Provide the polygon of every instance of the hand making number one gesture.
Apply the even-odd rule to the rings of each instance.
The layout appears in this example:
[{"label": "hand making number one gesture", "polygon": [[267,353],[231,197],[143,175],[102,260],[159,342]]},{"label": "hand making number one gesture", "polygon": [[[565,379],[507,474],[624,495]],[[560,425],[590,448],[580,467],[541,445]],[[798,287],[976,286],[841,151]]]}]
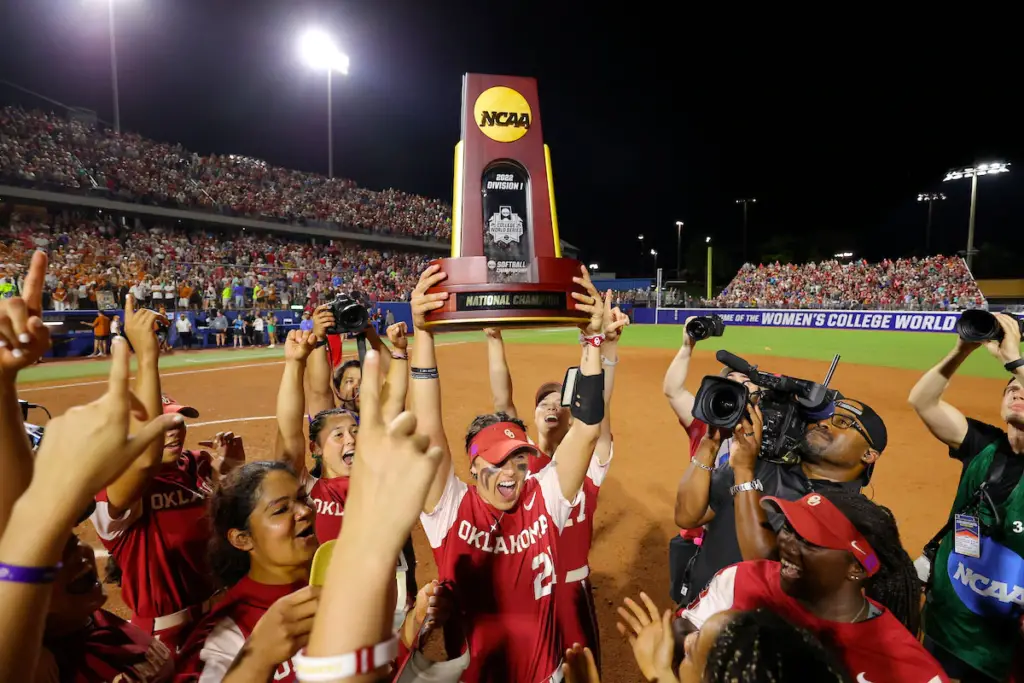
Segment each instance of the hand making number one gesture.
[{"label": "hand making number one gesture", "polygon": [[[603,298],[594,285],[586,267],[581,265],[581,276],[573,278],[573,282],[587,290],[585,294],[573,292],[572,297],[576,300],[575,309],[590,314],[590,319],[585,323],[581,323],[580,327],[585,334],[593,336],[605,332],[605,326],[612,318],[612,293],[610,288]],[[622,326],[628,322],[628,317],[624,323],[620,321],[614,329],[616,333]]]},{"label": "hand making number one gesture", "polygon": [[42,288],[48,261],[45,253],[37,251],[33,256],[23,287],[22,296],[0,301],[0,378],[12,381],[19,371],[37,361],[50,347],[50,334],[42,320]]}]

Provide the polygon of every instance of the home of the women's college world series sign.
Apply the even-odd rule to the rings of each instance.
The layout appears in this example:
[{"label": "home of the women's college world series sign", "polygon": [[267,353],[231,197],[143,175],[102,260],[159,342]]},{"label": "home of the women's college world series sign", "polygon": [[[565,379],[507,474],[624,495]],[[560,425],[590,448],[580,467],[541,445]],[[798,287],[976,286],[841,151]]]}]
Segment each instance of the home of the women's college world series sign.
[{"label": "home of the women's college world series sign", "polygon": [[488,326],[537,326],[573,324],[587,320],[587,315],[575,310],[571,292],[583,292],[571,279],[579,275],[581,263],[561,256],[549,150],[543,141],[536,79],[530,78],[466,73],[463,78],[461,141],[456,145],[451,258],[435,260],[448,277],[429,292],[447,291],[450,296],[443,307],[426,315],[427,325],[437,330],[476,329]]}]

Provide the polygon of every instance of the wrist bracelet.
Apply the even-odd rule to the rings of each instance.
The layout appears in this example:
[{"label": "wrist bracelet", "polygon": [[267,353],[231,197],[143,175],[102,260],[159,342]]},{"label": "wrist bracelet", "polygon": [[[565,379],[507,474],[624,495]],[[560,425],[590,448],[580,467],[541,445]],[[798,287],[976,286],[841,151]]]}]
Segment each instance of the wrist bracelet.
[{"label": "wrist bracelet", "polygon": [[617,365],[619,361],[618,360],[612,361],[602,355],[601,358],[602,364],[611,367],[613,367]]},{"label": "wrist bracelet", "polygon": [[317,342],[314,348],[320,348],[328,344],[328,342],[327,338],[323,338],[325,339],[319,340]]},{"label": "wrist bracelet", "polygon": [[690,462],[700,468],[705,470],[709,472],[713,472],[714,468],[706,465],[702,463],[695,458],[693,458]]},{"label": "wrist bracelet", "polygon": [[316,682],[333,680],[371,672],[392,662],[397,657],[399,640],[397,635],[388,640],[373,646],[368,646],[347,654],[322,657],[309,657],[304,654],[304,650],[292,657],[296,676],[301,682]]},{"label": "wrist bracelet", "polygon": [[63,565],[59,562],[56,566],[50,567],[26,567],[8,564],[4,563],[0,563],[0,581],[27,584],[52,584]]},{"label": "wrist bracelet", "polygon": [[438,371],[436,367],[432,368],[421,368],[414,367],[410,368],[411,379],[439,379]]},{"label": "wrist bracelet", "polygon": [[394,360],[408,360],[408,355],[406,354],[391,352],[391,358]]},{"label": "wrist bracelet", "polygon": [[1004,364],[1004,369],[1011,373],[1015,373],[1016,369],[1024,366],[1024,358],[1021,358]]}]

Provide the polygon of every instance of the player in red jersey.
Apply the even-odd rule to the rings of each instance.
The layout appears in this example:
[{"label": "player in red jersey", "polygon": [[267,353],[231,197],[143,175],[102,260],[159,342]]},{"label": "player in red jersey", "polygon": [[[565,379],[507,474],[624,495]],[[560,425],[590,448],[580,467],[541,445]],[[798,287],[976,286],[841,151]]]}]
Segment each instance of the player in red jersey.
[{"label": "player in red jersey", "polygon": [[[278,393],[277,412],[281,460],[289,463],[305,486],[315,513],[315,532],[320,544],[336,539],[341,529],[358,432],[358,414],[344,408],[331,408],[318,412],[310,422],[308,441],[304,435],[304,382],[310,358],[318,353],[315,332],[291,331],[285,341],[285,367]],[[404,322],[389,327],[388,335],[395,349],[390,365],[384,389],[382,412],[390,421],[403,410],[408,383],[407,342]],[[410,539],[403,553],[407,570],[406,597],[410,604],[417,592],[415,581],[415,560]],[[316,464],[312,469],[307,467],[306,458],[307,446]]]},{"label": "player in red jersey", "polygon": [[793,503],[769,496],[762,503],[785,514],[786,525],[778,536],[780,561],[746,561],[721,570],[694,602],[679,612],[692,626],[700,629],[710,617],[725,610],[768,608],[833,645],[856,680],[877,683],[944,683],[949,681],[939,664],[916,639],[920,606],[920,590],[912,562],[903,549],[891,513],[858,494],[832,491],[810,494]]},{"label": "player in red jersey", "polygon": [[168,647],[159,640],[113,614],[101,609],[107,598],[96,572],[95,552],[72,535],[65,546],[62,558],[62,566],[53,585],[44,638],[44,648],[36,672],[35,682],[99,683],[117,680],[128,680],[143,683],[168,683],[174,676],[174,659]]},{"label": "player in red jersey", "polygon": [[574,293],[577,309],[590,313],[573,401],[573,422],[554,455],[558,464],[528,478],[528,456],[538,451],[528,440],[522,423],[503,414],[479,416],[471,425],[466,440],[474,486],[468,486],[455,475],[442,422],[440,390],[432,332],[425,325],[424,314],[443,305],[446,293],[426,294],[427,290],[447,277],[434,265],[423,273],[411,299],[417,335],[412,354],[411,387],[419,431],[444,450],[443,460],[426,500],[421,520],[434,552],[441,580],[454,582],[455,597],[467,635],[472,662],[462,680],[471,683],[494,680],[529,683],[561,679],[562,642],[557,629],[553,588],[557,578],[560,536],[583,483],[599,434],[604,411],[603,383],[599,345],[610,308],[610,294],[604,302],[596,292],[584,268],[576,282],[588,290],[588,295]]},{"label": "player in red jersey", "polygon": [[[604,373],[605,413],[600,436],[585,477],[579,500],[572,510],[559,540],[559,554],[558,579],[555,586],[557,620],[563,644],[568,648],[575,644],[590,648],[600,668],[600,639],[588,561],[593,535],[593,523],[599,492],[610,465],[613,453],[610,420],[610,397],[613,389],[615,366],[618,362],[617,345],[622,328],[628,324],[628,317],[615,307],[605,322],[605,339],[600,349]],[[561,405],[562,386],[554,381],[541,384],[535,395],[534,423],[537,430],[538,451],[527,458],[530,474],[538,473],[551,462],[550,453],[554,453],[569,429],[571,422],[570,411]],[[489,373],[495,413],[504,413],[518,419],[518,413],[512,397],[512,382],[500,329],[490,328],[485,330],[488,340]]]},{"label": "player in red jersey", "polygon": [[[244,461],[240,438],[218,439],[218,459],[208,453],[184,450],[186,429],[183,423],[149,449],[113,483],[96,496],[96,509],[90,518],[100,538],[122,572],[122,598],[132,613],[132,623],[148,633],[154,634],[173,650],[180,645],[191,624],[208,609],[213,590],[206,561],[206,545],[210,535],[205,520],[205,501],[219,475]],[[150,414],[174,413],[197,418],[198,412],[161,394],[158,364],[159,348],[153,329],[157,314],[145,309],[137,310],[130,296],[125,310],[125,332],[139,359],[136,393]]]}]

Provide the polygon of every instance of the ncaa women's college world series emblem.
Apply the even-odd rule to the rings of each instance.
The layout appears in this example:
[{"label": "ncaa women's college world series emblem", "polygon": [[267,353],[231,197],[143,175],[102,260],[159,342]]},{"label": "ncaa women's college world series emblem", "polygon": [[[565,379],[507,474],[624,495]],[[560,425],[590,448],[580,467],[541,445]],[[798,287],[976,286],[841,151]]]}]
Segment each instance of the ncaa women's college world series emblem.
[{"label": "ncaa women's college world series emblem", "polygon": [[586,316],[576,310],[570,293],[583,291],[571,280],[580,273],[580,262],[562,257],[554,201],[549,150],[543,141],[536,82],[533,78],[466,73],[463,79],[461,138],[455,149],[451,258],[435,260],[448,277],[428,292],[448,292],[444,306],[426,315],[427,325],[436,329],[471,329],[492,326],[542,326],[581,322]]}]

